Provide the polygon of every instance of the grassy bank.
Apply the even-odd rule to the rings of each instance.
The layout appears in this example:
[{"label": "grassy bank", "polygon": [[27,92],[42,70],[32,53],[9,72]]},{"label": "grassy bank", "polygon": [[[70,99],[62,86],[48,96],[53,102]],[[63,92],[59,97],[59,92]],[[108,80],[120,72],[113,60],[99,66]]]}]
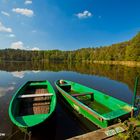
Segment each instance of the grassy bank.
[{"label": "grassy bank", "polygon": [[126,128],[126,132],[118,134],[119,135],[114,138],[117,140],[139,140],[140,138],[140,114],[135,118],[131,118],[123,123],[124,124]]}]

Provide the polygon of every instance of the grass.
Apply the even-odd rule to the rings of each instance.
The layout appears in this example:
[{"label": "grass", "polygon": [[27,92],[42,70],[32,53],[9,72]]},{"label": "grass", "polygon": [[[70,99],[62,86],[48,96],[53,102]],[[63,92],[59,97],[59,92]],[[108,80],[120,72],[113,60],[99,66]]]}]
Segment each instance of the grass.
[{"label": "grass", "polygon": [[123,133],[119,133],[116,137],[117,140],[140,140],[140,113],[136,118],[132,117],[134,118],[129,118],[129,120],[125,121],[124,124],[126,127],[127,128],[125,132]]}]

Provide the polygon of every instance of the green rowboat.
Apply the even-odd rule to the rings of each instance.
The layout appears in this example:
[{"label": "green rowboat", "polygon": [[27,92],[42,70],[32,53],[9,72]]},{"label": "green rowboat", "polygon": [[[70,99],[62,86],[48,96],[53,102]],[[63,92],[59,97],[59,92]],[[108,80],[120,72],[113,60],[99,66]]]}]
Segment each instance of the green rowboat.
[{"label": "green rowboat", "polygon": [[33,127],[38,125],[49,119],[53,114],[55,110],[56,104],[56,95],[54,90],[50,83],[47,81],[29,81],[24,84],[24,85],[20,87],[14,95],[10,103],[9,108],[9,115],[11,120],[15,125],[24,130],[29,128],[33,128]]},{"label": "green rowboat", "polygon": [[[98,126],[98,127],[103,128],[107,127],[119,119],[123,118],[124,119],[129,117],[132,110],[132,106],[122,101],[108,95],[102,92],[85,86],[71,81],[65,80],[59,80],[54,83],[61,94],[70,106],[80,114],[86,118],[90,121]],[[136,110],[136,108],[133,109]]]}]

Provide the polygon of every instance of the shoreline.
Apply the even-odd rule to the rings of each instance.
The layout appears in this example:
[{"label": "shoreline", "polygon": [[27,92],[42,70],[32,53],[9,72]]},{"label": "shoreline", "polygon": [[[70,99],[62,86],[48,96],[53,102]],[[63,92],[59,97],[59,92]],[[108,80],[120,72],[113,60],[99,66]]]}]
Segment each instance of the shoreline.
[{"label": "shoreline", "polygon": [[140,67],[140,62],[138,61],[94,61],[91,63],[100,64],[104,64],[117,65],[122,65],[132,67]]},{"label": "shoreline", "polygon": [[85,61],[85,60],[80,62],[74,61],[64,61],[66,62],[62,61],[51,61],[47,60],[46,62],[46,60],[42,60],[30,61],[17,61],[3,60],[4,61],[0,61],[0,63],[7,62],[20,62],[18,63],[22,62],[20,63],[25,62],[31,62],[29,63],[34,62],[45,62],[49,63],[47,62],[51,63],[49,62],[57,63],[55,62],[59,63],[57,62],[62,63],[82,63],[97,64],[102,64],[117,65],[121,65],[131,67],[140,67],[140,61],[95,61],[97,60],[93,61]]}]

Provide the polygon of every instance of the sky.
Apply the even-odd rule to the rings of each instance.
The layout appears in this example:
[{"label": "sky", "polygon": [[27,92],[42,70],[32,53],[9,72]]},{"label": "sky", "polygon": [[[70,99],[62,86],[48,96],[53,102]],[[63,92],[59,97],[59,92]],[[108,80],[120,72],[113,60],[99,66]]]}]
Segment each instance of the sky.
[{"label": "sky", "polygon": [[63,50],[73,50],[83,48],[92,47],[96,47],[105,46],[120,42],[126,41],[130,39],[137,34],[140,30],[140,0],[0,0],[0,49],[11,48],[15,49],[38,50],[52,50],[56,49]]}]

